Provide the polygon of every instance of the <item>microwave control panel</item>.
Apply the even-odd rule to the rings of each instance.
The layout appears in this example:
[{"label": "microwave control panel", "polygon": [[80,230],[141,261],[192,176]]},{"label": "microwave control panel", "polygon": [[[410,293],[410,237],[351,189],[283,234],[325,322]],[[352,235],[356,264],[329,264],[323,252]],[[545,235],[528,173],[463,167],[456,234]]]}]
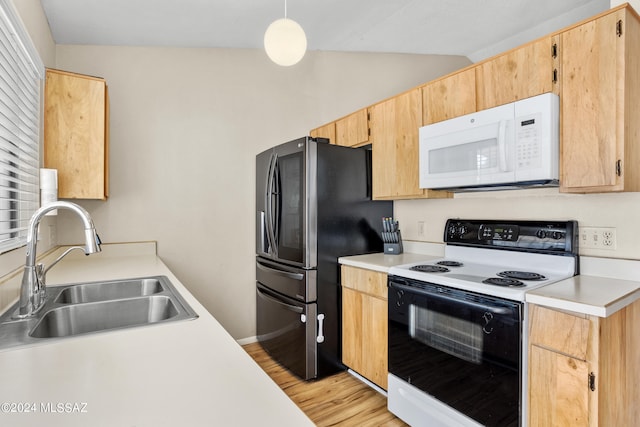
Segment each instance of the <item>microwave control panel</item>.
[{"label": "microwave control panel", "polygon": [[516,118],[516,160],[517,168],[521,170],[539,168],[542,160],[541,137],[541,127],[542,115],[539,113],[528,116]]}]

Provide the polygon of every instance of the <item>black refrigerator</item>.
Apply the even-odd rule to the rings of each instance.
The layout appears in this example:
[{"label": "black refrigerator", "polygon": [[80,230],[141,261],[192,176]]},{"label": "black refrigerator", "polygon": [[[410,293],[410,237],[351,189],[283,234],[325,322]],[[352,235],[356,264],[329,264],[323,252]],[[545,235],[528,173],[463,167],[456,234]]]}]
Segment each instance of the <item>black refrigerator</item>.
[{"label": "black refrigerator", "polygon": [[341,362],[341,293],[338,257],[384,251],[380,235],[382,228],[382,217],[392,217],[393,205],[391,201],[372,201],[371,196],[371,151],[364,148],[352,148],[333,145],[326,139],[305,137],[279,145],[256,155],[256,303],[257,339],[268,353],[282,365],[302,379],[320,378],[344,368]]}]

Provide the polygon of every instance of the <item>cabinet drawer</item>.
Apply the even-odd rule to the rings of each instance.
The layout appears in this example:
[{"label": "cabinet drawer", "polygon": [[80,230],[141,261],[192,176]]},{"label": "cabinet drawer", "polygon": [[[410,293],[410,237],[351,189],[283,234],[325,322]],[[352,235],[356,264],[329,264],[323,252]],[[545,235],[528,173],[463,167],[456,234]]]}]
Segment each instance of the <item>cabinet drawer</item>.
[{"label": "cabinet drawer", "polygon": [[341,283],[343,287],[353,289],[382,299],[387,300],[387,274],[380,272],[342,265],[341,268]]},{"label": "cabinet drawer", "polygon": [[536,345],[562,353],[581,360],[586,360],[589,342],[590,330],[590,320],[586,317],[565,313],[531,304],[530,309],[530,344]]}]

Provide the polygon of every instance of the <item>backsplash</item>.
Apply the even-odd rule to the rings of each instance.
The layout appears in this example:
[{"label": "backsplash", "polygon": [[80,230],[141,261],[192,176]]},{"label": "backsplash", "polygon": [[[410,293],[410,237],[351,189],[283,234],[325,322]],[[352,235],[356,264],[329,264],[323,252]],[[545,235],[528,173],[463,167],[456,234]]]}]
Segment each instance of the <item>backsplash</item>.
[{"label": "backsplash", "polygon": [[[444,224],[448,218],[503,219],[577,220],[580,227],[612,227],[616,229],[617,244],[615,250],[580,249],[580,256],[588,256],[627,259],[640,259],[640,224],[638,220],[640,212],[640,193],[586,194],[561,194],[557,188],[518,190],[471,193],[456,193],[453,199],[403,200],[394,202],[394,216],[400,221],[404,239],[408,240],[439,243],[443,241]],[[419,227],[420,222],[424,223],[424,227]]]}]

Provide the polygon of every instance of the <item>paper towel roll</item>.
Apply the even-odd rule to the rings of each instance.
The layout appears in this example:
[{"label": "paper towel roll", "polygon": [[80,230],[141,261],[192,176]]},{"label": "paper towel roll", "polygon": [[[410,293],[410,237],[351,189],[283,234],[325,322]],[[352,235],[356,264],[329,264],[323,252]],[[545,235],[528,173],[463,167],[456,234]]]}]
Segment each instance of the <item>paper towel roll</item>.
[{"label": "paper towel roll", "polygon": [[[41,206],[43,207],[58,200],[58,195],[57,188],[58,190],[57,169],[46,169],[42,168],[40,171],[40,198]],[[47,213],[46,215],[57,215],[57,209]]]}]

